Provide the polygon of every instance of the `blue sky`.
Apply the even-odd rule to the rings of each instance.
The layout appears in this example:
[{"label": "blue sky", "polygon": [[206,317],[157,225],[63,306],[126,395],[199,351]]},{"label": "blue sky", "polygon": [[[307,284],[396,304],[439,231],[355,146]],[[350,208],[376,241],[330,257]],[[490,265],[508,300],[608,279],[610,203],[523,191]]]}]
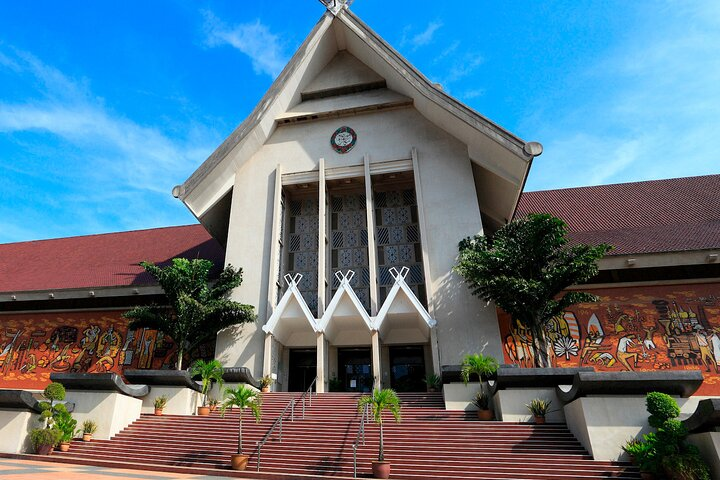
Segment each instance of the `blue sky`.
[{"label": "blue sky", "polygon": [[[193,223],[195,218],[170,193],[172,186],[183,182],[247,115],[325,10],[317,0],[272,1],[184,1],[62,2],[39,0],[32,2],[0,2],[0,243]],[[557,1],[399,2],[356,0],[351,9],[432,80],[441,83],[447,92],[526,140],[541,141],[546,151],[535,161],[526,188],[532,190],[719,173],[720,96],[720,1]]]}]

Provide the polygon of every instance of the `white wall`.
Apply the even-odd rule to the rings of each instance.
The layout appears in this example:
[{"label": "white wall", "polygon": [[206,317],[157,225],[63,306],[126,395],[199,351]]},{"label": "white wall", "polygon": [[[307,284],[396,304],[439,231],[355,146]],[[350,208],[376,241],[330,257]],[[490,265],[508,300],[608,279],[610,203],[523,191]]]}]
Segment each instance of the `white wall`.
[{"label": "white wall", "polygon": [[[468,288],[450,271],[456,260],[458,242],[466,236],[482,232],[482,226],[467,148],[445,132],[435,127],[412,108],[345,118],[284,126],[277,129],[259,152],[238,171],[234,185],[226,261],[244,269],[244,283],[234,294],[234,299],[257,306],[259,324],[229,329],[218,337],[216,355],[226,366],[248,366],[256,377],[261,374],[263,365],[264,334],[260,329],[270,314],[266,309],[268,278],[277,274],[270,267],[272,216],[276,164],[282,164],[283,174],[317,170],[319,158],[324,158],[328,169],[343,166],[361,166],[366,152],[373,163],[410,158],[413,146],[417,149],[424,210],[427,229],[421,242],[430,254],[429,272],[430,311],[438,319],[437,336],[442,364],[458,364],[464,354],[482,352],[501,358],[501,344],[494,307],[470,296]],[[348,125],[357,132],[358,139],[353,151],[343,155],[333,152],[330,146],[330,136],[339,126]]]}]

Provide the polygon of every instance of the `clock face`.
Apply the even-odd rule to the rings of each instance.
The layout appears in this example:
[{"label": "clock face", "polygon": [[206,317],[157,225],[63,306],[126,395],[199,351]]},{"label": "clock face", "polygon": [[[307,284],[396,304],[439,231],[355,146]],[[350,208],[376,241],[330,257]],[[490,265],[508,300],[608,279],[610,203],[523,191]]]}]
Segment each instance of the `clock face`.
[{"label": "clock face", "polygon": [[339,128],[332,134],[330,142],[333,149],[338,153],[343,154],[349,152],[354,146],[357,140],[357,135],[354,130],[346,126],[344,126]]}]

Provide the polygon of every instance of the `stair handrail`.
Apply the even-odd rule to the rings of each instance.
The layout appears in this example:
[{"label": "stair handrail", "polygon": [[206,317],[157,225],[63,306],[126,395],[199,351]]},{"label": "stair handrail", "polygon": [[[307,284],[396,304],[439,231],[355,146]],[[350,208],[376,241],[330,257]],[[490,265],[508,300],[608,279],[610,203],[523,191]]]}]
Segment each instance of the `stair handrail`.
[{"label": "stair handrail", "polygon": [[312,390],[315,385],[317,381],[317,375],[313,380],[309,386],[302,394],[298,400],[302,402],[302,418],[304,421],[305,415],[305,399],[307,396],[309,403],[309,407],[313,406],[312,405]]},{"label": "stair handrail", "polygon": [[292,410],[291,411],[291,421],[294,421],[294,410],[296,399],[294,398],[290,400],[281,413],[272,425],[264,437],[260,441],[256,442],[257,448],[257,471],[260,471],[261,455],[261,449],[264,445],[269,439],[275,429],[279,424],[279,442],[282,442],[282,422],[284,417],[287,413],[288,409]]},{"label": "stair handrail", "polygon": [[312,389],[318,379],[315,377],[306,391],[304,391],[300,397],[291,399],[265,435],[260,441],[256,442],[257,448],[257,461],[256,470],[260,472],[261,456],[261,449],[268,440],[277,427],[278,429],[278,441],[282,443],[282,427],[283,419],[287,413],[288,409],[290,409],[290,421],[294,423],[294,413],[296,402],[302,401],[302,419],[305,420],[305,400],[306,394],[309,398],[309,406],[312,406]]},{"label": "stair handrail", "polygon": [[363,410],[357,435],[353,444],[353,478],[357,478],[357,449],[360,444],[365,445],[365,424],[368,423],[369,417],[369,404],[364,404]]}]

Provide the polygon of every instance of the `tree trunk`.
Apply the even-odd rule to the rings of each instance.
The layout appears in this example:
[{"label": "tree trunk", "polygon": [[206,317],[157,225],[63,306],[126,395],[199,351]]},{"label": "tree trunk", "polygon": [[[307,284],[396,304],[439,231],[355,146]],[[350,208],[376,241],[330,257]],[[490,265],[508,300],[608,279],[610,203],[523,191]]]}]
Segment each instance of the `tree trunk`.
[{"label": "tree trunk", "polygon": [[384,452],[383,431],[383,426],[382,419],[379,424],[380,428],[380,433],[379,452],[378,461],[384,461]]},{"label": "tree trunk", "polygon": [[546,368],[550,366],[548,361],[547,346],[544,329],[540,326],[535,326],[532,328],[533,340],[533,351],[535,367]]},{"label": "tree trunk", "polygon": [[183,349],[179,344],[178,348],[177,361],[176,369],[178,370],[182,370],[182,369]]},{"label": "tree trunk", "polygon": [[238,446],[238,454],[242,454],[242,409],[240,409],[239,422]]}]

